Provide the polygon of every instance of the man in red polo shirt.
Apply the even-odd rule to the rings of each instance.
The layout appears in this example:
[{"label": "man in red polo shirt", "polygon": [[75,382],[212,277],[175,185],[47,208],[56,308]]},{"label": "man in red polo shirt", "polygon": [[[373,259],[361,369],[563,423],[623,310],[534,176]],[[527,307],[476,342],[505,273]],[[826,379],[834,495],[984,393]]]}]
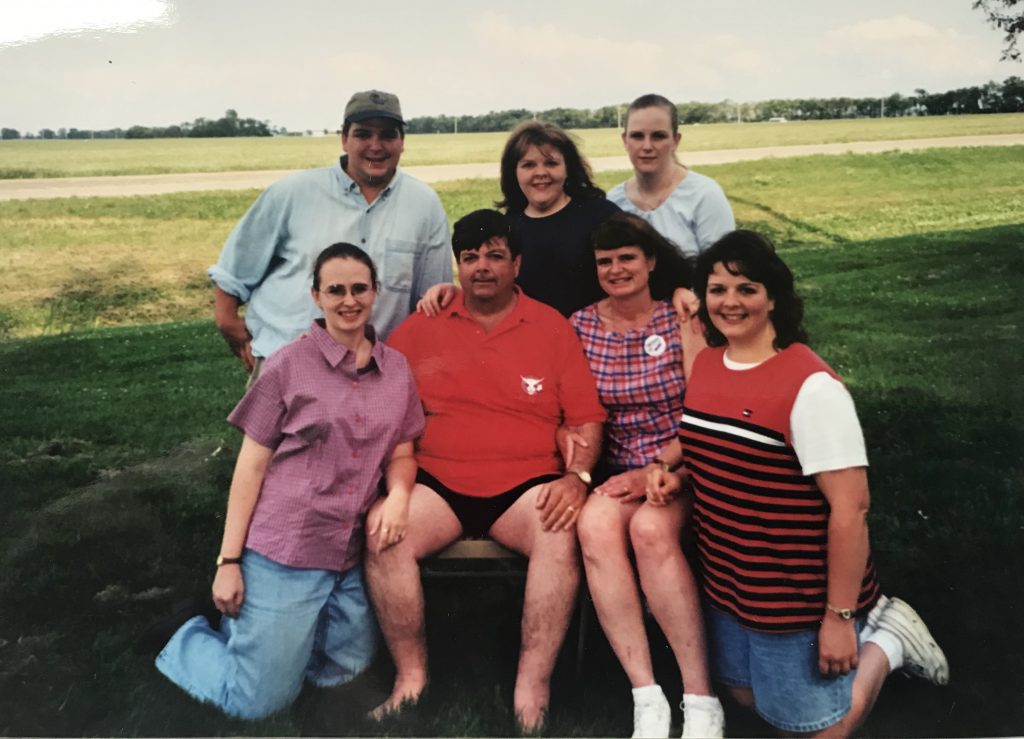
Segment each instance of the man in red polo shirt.
[{"label": "man in red polo shirt", "polygon": [[[397,672],[392,695],[374,714],[379,716],[398,708],[403,701],[416,701],[428,681],[422,593],[418,562],[462,536],[487,536],[529,558],[522,622],[522,641],[514,698],[516,716],[524,731],[541,727],[548,705],[550,675],[567,627],[579,582],[579,568],[574,524],[589,489],[590,471],[598,455],[605,412],[580,344],[569,323],[555,310],[527,297],[514,285],[520,263],[518,241],[503,214],[480,209],[456,222],[452,241],[463,291],[434,319],[416,313],[401,324],[388,341],[408,358],[426,413],[426,428],[415,449],[420,471],[409,504],[407,535],[399,544],[380,550],[377,507],[369,512],[366,568],[369,590]],[[556,442],[556,431],[563,425],[582,435],[588,444],[577,448],[570,466],[564,469]]]}]

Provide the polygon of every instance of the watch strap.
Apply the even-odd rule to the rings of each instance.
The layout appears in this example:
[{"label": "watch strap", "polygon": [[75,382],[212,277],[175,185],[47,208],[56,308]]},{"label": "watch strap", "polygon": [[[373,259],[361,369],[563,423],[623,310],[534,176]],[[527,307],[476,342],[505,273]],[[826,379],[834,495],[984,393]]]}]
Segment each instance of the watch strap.
[{"label": "watch strap", "polygon": [[853,609],[845,608],[837,608],[826,602],[826,609],[845,621],[849,621],[854,618],[855,612]]}]

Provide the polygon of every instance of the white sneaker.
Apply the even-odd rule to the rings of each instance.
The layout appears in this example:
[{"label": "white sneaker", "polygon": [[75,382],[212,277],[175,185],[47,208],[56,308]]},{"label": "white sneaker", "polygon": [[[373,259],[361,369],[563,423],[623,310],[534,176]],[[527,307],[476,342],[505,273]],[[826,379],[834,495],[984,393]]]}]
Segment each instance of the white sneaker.
[{"label": "white sneaker", "polygon": [[923,678],[937,685],[947,685],[949,678],[949,668],[947,660],[943,652],[919,615],[909,604],[898,598],[891,598],[878,617],[878,630],[890,633],[900,641],[904,651],[904,659],[902,669],[915,676]]},{"label": "white sneaker", "polygon": [[632,735],[633,739],[667,739],[669,735],[671,722],[671,707],[662,693],[656,698],[642,702],[634,702],[634,731]]},{"label": "white sneaker", "polygon": [[712,696],[693,696],[701,700],[687,702],[685,694],[684,699],[680,706],[683,711],[683,729],[681,735],[683,739],[702,738],[721,739],[724,735],[724,712],[718,700]]}]

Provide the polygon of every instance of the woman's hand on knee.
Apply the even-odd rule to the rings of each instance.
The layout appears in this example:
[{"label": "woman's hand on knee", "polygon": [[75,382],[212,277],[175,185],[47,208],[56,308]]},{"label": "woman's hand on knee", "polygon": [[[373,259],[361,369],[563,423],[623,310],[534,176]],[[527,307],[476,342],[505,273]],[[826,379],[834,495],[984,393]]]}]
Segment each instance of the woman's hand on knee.
[{"label": "woman's hand on knee", "polygon": [[642,469],[634,469],[613,476],[594,489],[594,493],[618,499],[623,503],[638,500],[646,494],[646,472]]},{"label": "woman's hand on knee", "polygon": [[244,582],[239,564],[229,564],[218,567],[212,588],[212,596],[215,607],[222,613],[230,617],[237,617],[244,600]]},{"label": "woman's hand on knee", "polygon": [[374,553],[378,553],[395,545],[402,541],[407,533],[409,514],[409,500],[407,495],[389,494],[367,517],[367,533],[369,545]]},{"label": "woman's hand on knee", "polygon": [[660,465],[652,462],[644,469],[645,473],[646,493],[647,499],[652,505],[661,506],[665,505],[679,495],[682,489],[682,481],[677,473],[665,469]]}]

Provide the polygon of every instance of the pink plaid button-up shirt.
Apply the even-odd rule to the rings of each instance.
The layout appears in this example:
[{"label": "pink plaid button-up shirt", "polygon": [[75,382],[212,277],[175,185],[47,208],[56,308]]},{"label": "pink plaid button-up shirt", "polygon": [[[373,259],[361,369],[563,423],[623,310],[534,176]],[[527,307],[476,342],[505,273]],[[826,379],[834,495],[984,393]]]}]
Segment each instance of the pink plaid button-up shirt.
[{"label": "pink plaid button-up shirt", "polygon": [[377,340],[370,363],[362,371],[355,368],[355,354],[332,339],[320,321],[314,322],[307,334],[274,353],[265,363],[259,377],[227,419],[257,443],[274,450],[249,529],[246,546],[286,566],[343,571],[360,562],[364,536],[365,514],[377,496],[379,482],[396,445],[419,437],[425,424],[422,408],[408,364],[401,354]]}]

